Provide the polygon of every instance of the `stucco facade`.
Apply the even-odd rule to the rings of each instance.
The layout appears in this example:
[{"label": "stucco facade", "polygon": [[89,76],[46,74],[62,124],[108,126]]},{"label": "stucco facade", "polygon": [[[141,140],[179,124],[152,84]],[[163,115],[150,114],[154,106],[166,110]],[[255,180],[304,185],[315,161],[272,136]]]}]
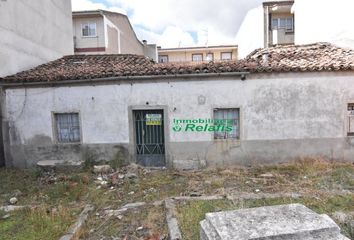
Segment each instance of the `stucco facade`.
[{"label": "stucco facade", "polygon": [[[155,44],[144,44],[138,39],[131,25],[127,16],[123,14],[101,10],[94,11],[87,11],[73,12],[73,24],[74,46],[75,54],[131,54],[144,55],[156,61],[157,61],[157,48]],[[83,36],[83,24],[95,24],[95,33],[91,36]]]},{"label": "stucco facade", "polygon": [[16,73],[17,72],[29,69],[36,66],[61,57],[65,55],[73,54],[72,28],[71,7],[71,1],[65,0],[58,0],[54,1],[42,0],[31,1],[19,0],[14,1],[10,0],[0,1],[0,77]]},{"label": "stucco facade", "polygon": [[[249,74],[244,81],[237,74],[214,77],[183,77],[179,78],[169,77],[161,78],[114,80],[102,83],[38,87],[18,88],[8,88],[4,91],[3,114],[3,124],[7,165],[27,167],[33,165],[40,160],[84,160],[90,155],[102,160],[111,160],[121,153],[126,161],[134,162],[136,153],[132,110],[157,109],[164,111],[166,160],[167,166],[178,168],[195,168],[207,165],[216,166],[236,164],[245,165],[285,162],[298,157],[309,156],[318,156],[340,161],[352,161],[354,154],[354,139],[347,136],[348,120],[347,103],[354,103],[354,72],[321,73],[309,73]],[[212,132],[177,132],[172,129],[174,119],[213,118],[213,110],[218,108],[238,108],[240,112],[240,139],[215,139]],[[78,112],[82,137],[80,143],[72,144],[57,143],[54,132],[53,117],[54,112]]]}]

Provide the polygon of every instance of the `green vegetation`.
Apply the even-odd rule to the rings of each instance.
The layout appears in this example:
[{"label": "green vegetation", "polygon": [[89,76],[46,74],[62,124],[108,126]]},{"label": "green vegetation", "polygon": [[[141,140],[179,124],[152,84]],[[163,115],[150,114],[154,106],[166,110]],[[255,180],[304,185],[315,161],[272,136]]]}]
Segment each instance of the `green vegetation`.
[{"label": "green vegetation", "polygon": [[[5,220],[0,220],[0,239],[3,240],[15,239],[22,240],[39,240],[58,239],[68,228],[75,220],[73,213],[73,209],[68,209],[64,207],[60,206],[58,208],[48,209],[43,207],[32,209],[25,209],[21,210],[11,213],[11,217]],[[79,212],[78,208],[75,212]]]}]

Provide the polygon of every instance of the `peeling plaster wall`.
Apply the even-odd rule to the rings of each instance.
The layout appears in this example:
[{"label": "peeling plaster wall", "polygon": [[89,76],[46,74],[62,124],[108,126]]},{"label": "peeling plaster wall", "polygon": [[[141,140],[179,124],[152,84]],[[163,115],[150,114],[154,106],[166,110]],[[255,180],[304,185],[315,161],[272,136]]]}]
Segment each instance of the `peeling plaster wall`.
[{"label": "peeling plaster wall", "polygon": [[73,54],[72,20],[71,11],[71,1],[67,0],[38,0],[34,1],[22,0],[1,0],[0,5],[0,77],[13,74],[25,70],[61,57],[65,55]]},{"label": "peeling plaster wall", "polygon": [[[287,161],[300,156],[320,156],[341,161],[352,161],[354,156],[353,139],[346,137],[347,112],[346,107],[348,102],[354,102],[354,73],[310,73],[290,74],[249,75],[245,81],[233,78],[199,79],[184,81],[168,81],[125,83],[110,85],[82,86],[47,88],[6,89],[6,97],[4,125],[8,127],[4,135],[9,137],[4,141],[9,143],[5,147],[7,160],[16,166],[30,166],[41,159],[69,159],[78,160],[83,158],[83,148],[89,148],[93,151],[99,150],[104,156],[102,160],[108,160],[117,154],[117,148],[123,153],[127,161],[133,161],[131,152],[133,141],[130,133],[131,121],[128,108],[132,106],[145,106],[148,101],[150,106],[167,106],[168,129],[171,129],[173,119],[213,118],[213,108],[224,108],[235,107],[241,109],[241,141],[214,140],[212,133],[182,132],[169,131],[167,142],[168,165],[180,168],[199,167],[205,160],[208,165],[221,165],[240,164],[244,165],[261,164]],[[53,135],[52,112],[71,112],[78,111],[81,119],[82,144],[56,144]],[[204,96],[207,101],[203,104],[197,101],[199,96]]]}]

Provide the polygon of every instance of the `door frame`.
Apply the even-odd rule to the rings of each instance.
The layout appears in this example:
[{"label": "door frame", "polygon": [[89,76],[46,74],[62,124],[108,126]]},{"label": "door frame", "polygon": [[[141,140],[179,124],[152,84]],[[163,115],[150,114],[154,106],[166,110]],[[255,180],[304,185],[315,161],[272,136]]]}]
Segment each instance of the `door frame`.
[{"label": "door frame", "polygon": [[169,133],[169,125],[170,127],[168,116],[168,107],[165,105],[131,105],[133,106],[128,106],[128,110],[129,132],[129,152],[131,157],[132,155],[132,162],[137,163],[136,142],[137,142],[135,133],[136,129],[134,119],[134,114],[133,112],[138,110],[162,110],[163,112],[164,130],[164,139],[165,155],[165,159],[166,167],[171,167],[172,165],[170,159],[170,147],[169,142],[170,138]]}]

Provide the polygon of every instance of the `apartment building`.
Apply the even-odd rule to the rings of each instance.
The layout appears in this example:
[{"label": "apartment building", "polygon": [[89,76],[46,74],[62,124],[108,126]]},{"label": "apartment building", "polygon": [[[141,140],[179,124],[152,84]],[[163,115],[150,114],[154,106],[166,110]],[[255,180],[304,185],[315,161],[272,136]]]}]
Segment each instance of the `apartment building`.
[{"label": "apartment building", "polygon": [[78,11],[72,13],[73,23],[74,49],[75,54],[131,54],[144,55],[156,61],[157,59],[157,52],[155,44],[149,44],[145,41],[141,42],[137,37],[127,16],[120,13],[101,10],[94,10],[92,11]]},{"label": "apartment building", "polygon": [[294,44],[295,29],[294,24],[294,15],[292,12],[292,7],[295,1],[291,0],[273,1],[267,1],[263,2],[264,16],[264,36],[265,34],[264,43],[264,47],[269,47],[275,45]]},{"label": "apartment building", "polygon": [[29,1],[23,0],[0,0],[0,77],[17,73],[17,72],[27,70],[36,66],[61,57],[64,55],[69,55],[73,53],[72,33],[71,1],[65,0],[48,1],[44,0]]},{"label": "apartment building", "polygon": [[171,48],[158,48],[158,59],[159,63],[174,62],[191,62],[216,61],[237,60],[237,45],[218,45],[220,46],[196,47]]},{"label": "apartment building", "polygon": [[236,37],[236,41],[239,47],[238,51],[239,53],[239,58],[243,58],[256,49],[280,45],[294,44],[295,36],[295,17],[293,11],[294,0],[268,0],[263,2],[260,6],[250,10],[246,15],[241,25]]}]

